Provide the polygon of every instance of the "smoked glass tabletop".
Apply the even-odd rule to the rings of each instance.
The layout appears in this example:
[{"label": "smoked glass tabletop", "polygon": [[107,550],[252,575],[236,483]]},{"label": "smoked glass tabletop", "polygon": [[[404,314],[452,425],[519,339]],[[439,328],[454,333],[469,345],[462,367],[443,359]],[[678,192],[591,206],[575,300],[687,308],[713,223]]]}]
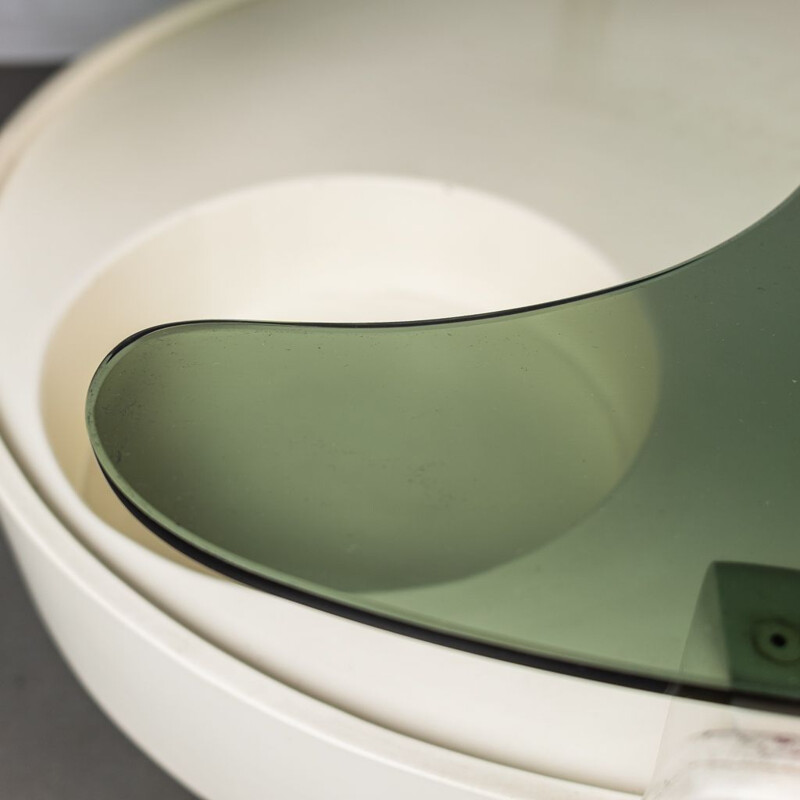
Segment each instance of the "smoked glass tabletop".
[{"label": "smoked glass tabletop", "polygon": [[537,667],[628,685],[715,699],[800,700],[800,446],[800,194],[794,195],[765,219],[717,248],[673,269],[589,296],[479,316],[408,323],[328,324],[214,320],[165,325],[136,334],[119,345],[101,364],[88,390],[88,433],[101,468],[121,499],[153,532],[223,574],[324,610],[452,646]]}]

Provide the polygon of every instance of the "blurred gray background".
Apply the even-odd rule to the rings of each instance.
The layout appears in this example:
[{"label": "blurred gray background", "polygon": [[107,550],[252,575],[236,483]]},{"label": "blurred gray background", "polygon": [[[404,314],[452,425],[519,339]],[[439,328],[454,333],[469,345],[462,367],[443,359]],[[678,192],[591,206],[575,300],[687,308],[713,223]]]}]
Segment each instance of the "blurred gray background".
[{"label": "blurred gray background", "polygon": [[0,63],[63,60],[91,47],[135,22],[167,6],[177,4],[175,0],[0,0]]},{"label": "blurred gray background", "polygon": [[[7,800],[191,800],[191,795],[140,753],[103,715],[72,675],[41,624],[22,583],[4,537],[0,529],[0,799]],[[174,3],[169,0],[0,0],[0,124],[31,91],[70,58],[153,12]]]}]

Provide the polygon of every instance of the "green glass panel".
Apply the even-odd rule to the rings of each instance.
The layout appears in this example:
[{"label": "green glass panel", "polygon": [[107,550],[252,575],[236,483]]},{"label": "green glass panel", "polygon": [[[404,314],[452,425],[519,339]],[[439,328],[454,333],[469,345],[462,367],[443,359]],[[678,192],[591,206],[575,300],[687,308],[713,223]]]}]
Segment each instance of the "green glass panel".
[{"label": "green glass panel", "polygon": [[90,440],[107,479],[131,508],[163,537],[241,578],[344,613],[503,656],[657,688],[676,682],[713,693],[742,687],[729,666],[730,632],[717,620],[690,662],[682,660],[702,591],[710,565],[724,561],[800,569],[800,323],[800,195],[795,195],[753,229],[683,266],[591,297],[481,317],[408,324],[336,325],[209,321],[165,325],[126,340],[100,365],[89,390],[87,416]]}]

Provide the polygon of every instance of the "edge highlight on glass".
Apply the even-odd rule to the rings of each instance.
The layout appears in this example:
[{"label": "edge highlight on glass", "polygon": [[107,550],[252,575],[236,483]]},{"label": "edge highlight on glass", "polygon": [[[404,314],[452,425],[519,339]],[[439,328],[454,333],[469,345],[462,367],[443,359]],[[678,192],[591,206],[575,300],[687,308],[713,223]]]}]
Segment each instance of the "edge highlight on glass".
[{"label": "edge highlight on glass", "polygon": [[[797,663],[756,647],[765,626],[800,631],[792,590],[767,603],[763,569],[799,569],[800,470],[800,194],[795,193],[775,211],[730,241],[678,267],[593,295],[528,308],[426,322],[342,324],[233,321],[169,322],[126,339],[100,364],[88,392],[87,419],[92,446],[105,476],[128,508],[154,532],[199,561],[251,585],[366,622],[487,655],[626,685],[721,701],[794,705],[800,697]],[[724,632],[736,596],[736,618],[754,616],[733,639]],[[756,667],[742,673],[741,649],[756,653]],[[733,576],[744,593],[709,589]]]}]

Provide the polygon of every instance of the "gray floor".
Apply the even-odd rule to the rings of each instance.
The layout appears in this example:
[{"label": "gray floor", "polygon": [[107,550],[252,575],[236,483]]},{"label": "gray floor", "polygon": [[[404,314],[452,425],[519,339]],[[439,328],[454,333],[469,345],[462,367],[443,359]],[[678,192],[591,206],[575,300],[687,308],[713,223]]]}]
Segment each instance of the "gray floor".
[{"label": "gray floor", "polygon": [[[42,627],[19,576],[4,537],[0,533],[0,798],[7,800],[190,800],[192,796],[147,759],[107,720],[72,676]],[[5,67],[0,66],[0,122],[53,69],[40,67]]]}]

